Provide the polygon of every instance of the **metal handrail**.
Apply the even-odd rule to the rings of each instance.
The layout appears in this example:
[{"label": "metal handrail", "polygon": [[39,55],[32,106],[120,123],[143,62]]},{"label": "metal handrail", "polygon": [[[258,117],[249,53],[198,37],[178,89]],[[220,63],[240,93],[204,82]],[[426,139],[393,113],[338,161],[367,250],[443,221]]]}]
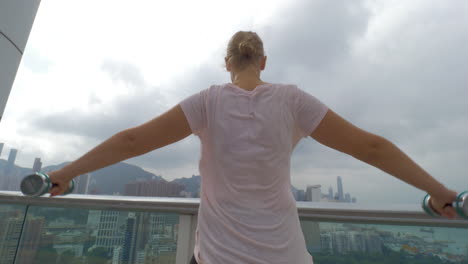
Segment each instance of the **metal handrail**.
[{"label": "metal handrail", "polygon": [[[302,220],[308,220],[324,222],[342,222],[382,224],[410,225],[427,226],[451,227],[468,228],[468,221],[458,218],[452,220],[444,218],[435,218],[425,214],[419,204],[392,204],[388,205],[345,203],[319,202],[296,202],[299,216]],[[24,196],[21,192],[9,191],[0,191],[0,203],[5,204],[14,204],[33,205],[55,207],[74,207],[99,210],[118,210],[162,212],[197,215],[200,199],[198,198],[162,197],[113,196],[109,195],[90,195],[70,194],[66,196],[56,196],[52,198],[46,196],[40,197],[32,197]]]}]

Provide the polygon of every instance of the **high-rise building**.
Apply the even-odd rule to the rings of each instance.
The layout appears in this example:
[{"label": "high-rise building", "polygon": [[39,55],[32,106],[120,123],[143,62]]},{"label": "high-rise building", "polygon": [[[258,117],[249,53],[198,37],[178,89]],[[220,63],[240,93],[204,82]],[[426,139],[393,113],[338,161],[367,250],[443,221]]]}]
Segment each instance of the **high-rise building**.
[{"label": "high-rise building", "polygon": [[350,241],[349,236],[350,236],[349,232],[342,230],[334,232],[333,232],[331,237],[332,243],[332,247],[333,253],[343,254],[344,253],[349,252],[350,246],[351,248]]},{"label": "high-rise building", "polygon": [[[175,263],[175,257],[177,250],[177,243],[179,219],[178,214],[168,213],[170,214],[159,213],[140,212],[128,214],[125,224],[123,243],[118,251],[114,248],[114,258],[120,261],[115,263]],[[149,259],[155,260],[153,262]]]},{"label": "high-rise building", "polygon": [[351,203],[351,197],[349,193],[346,193],[345,196],[345,202],[350,203]]},{"label": "high-rise building", "polygon": [[77,177],[76,178],[75,182],[76,186],[74,193],[81,194],[88,194],[88,192],[90,181],[90,175],[88,172],[87,174],[81,175]]},{"label": "high-rise building", "polygon": [[18,254],[16,261],[18,263],[33,263],[36,257],[41,240],[44,232],[45,222],[45,217],[34,217],[26,220],[23,234],[21,240],[22,242],[21,249]]},{"label": "high-rise building", "polygon": [[308,185],[306,191],[306,201],[308,201],[319,202],[321,199],[321,185]]},{"label": "high-rise building", "polygon": [[351,201],[352,203],[356,203],[356,198],[354,196]]},{"label": "high-rise building", "polygon": [[0,233],[1,234],[0,239],[0,255],[3,263],[13,263],[14,258],[21,232],[23,222],[23,218],[19,217],[14,217],[10,216],[5,218],[0,219],[0,223],[2,227]]},{"label": "high-rise building", "polygon": [[100,223],[101,214],[101,210],[89,210],[88,216],[87,223],[86,225],[91,229],[89,230],[93,230],[92,236],[96,236],[97,234],[97,230]]},{"label": "high-rise building", "polygon": [[182,184],[176,183],[170,183],[164,180],[151,180],[139,181],[131,182],[125,185],[125,195],[132,196],[147,196],[168,197],[180,197],[182,191],[186,189]]},{"label": "high-rise building", "polygon": [[305,201],[312,201],[312,187],[311,185],[307,185],[305,192]]},{"label": "high-rise building", "polygon": [[42,163],[40,158],[35,158],[35,160],[33,166],[33,172],[40,172],[40,171],[42,167]]},{"label": "high-rise building", "polygon": [[2,152],[4,145],[4,143],[0,143],[0,157]]},{"label": "high-rise building", "polygon": [[341,176],[338,176],[337,179],[338,196],[338,200],[341,202],[344,201],[343,188],[342,180]]},{"label": "high-rise building", "polygon": [[14,163],[16,159],[17,153],[17,149],[11,149],[9,154],[8,161],[8,162],[5,169],[4,174],[2,185],[3,189],[8,190],[17,190],[20,181],[16,174],[19,172],[15,168],[15,167]]},{"label": "high-rise building", "polygon": [[113,249],[112,263],[121,263],[122,251],[122,246],[115,246]]},{"label": "high-rise building", "polygon": [[[146,212],[140,212],[136,215],[137,222],[136,220],[137,230],[137,235],[135,241],[135,245],[136,255],[140,254],[137,252],[144,252],[146,247],[150,246],[149,242],[153,236],[152,231],[153,227],[151,218],[152,213]],[[143,256],[144,260],[145,256]],[[139,262],[137,261],[137,263],[141,263]],[[138,258],[138,256],[135,257]],[[140,262],[143,263],[145,262]]]},{"label": "high-rise building", "polygon": [[137,229],[136,218],[135,213],[129,213],[126,223],[124,238],[123,244],[121,252],[121,262],[119,263],[125,264],[129,264],[134,263],[136,246],[135,248],[135,242],[137,234]]},{"label": "high-rise building", "polygon": [[305,191],[303,190],[298,190],[297,197],[297,201],[304,201],[306,200],[305,197],[306,199],[305,195]]},{"label": "high-rise building", "polygon": [[331,186],[330,185],[328,195],[328,199],[329,201],[333,200],[334,196],[333,198],[333,190]]},{"label": "high-rise building", "polygon": [[14,165],[14,161],[15,162],[18,150],[16,149],[11,149],[9,154],[8,161],[8,166],[10,166]]},{"label": "high-rise building", "polygon": [[329,232],[328,232],[320,235],[320,242],[321,252],[324,253],[330,253],[330,255],[333,251],[333,247],[332,234]]},{"label": "high-rise building", "polygon": [[123,241],[123,232],[120,231],[120,226],[124,225],[125,217],[126,212],[122,211],[117,211],[99,210],[100,214],[95,245],[97,247],[105,247],[110,253],[114,248],[116,246],[120,246]]}]

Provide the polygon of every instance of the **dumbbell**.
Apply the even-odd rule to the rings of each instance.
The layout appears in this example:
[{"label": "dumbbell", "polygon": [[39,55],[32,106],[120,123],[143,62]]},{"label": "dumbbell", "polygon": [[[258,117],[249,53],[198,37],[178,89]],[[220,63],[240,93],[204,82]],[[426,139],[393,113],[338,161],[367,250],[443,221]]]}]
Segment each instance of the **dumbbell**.
[{"label": "dumbbell", "polygon": [[[25,195],[28,196],[38,197],[49,192],[52,187],[56,186],[56,184],[51,183],[50,178],[46,173],[40,172],[35,172],[35,173],[24,177],[20,185],[21,192]],[[68,189],[62,194],[65,195],[71,193],[75,187],[75,183],[73,179],[69,183]]]},{"label": "dumbbell", "polygon": [[[458,194],[456,200],[450,204],[446,204],[445,206],[452,206],[455,210],[456,212],[461,218],[468,219],[468,191],[465,191]],[[428,193],[424,198],[422,202],[422,207],[425,212],[429,215],[435,217],[441,217],[441,216],[436,210],[432,208],[430,201],[431,197]]]}]

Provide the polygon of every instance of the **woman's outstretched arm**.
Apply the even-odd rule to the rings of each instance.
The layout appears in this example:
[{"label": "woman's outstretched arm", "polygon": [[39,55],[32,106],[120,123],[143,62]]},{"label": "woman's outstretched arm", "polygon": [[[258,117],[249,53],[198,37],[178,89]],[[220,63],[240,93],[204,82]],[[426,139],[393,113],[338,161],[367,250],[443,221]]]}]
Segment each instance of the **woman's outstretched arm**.
[{"label": "woman's outstretched arm", "polygon": [[391,142],[380,136],[370,133],[359,128],[347,121],[331,110],[328,111],[324,118],[310,136],[322,144],[339,151],[350,155],[408,183],[430,194],[432,198],[432,204],[437,211],[448,218],[454,218],[456,214],[455,210],[450,207],[442,209],[445,203],[452,203],[456,198],[456,192],[449,190],[424,170],[396,146]]},{"label": "woman's outstretched arm", "polygon": [[61,194],[65,191],[69,181],[78,176],[116,163],[151,151],[163,147],[181,140],[189,136],[192,132],[180,105],[176,105],[172,109],[153,119],[139,126],[124,130],[117,133],[97,146],[75,161],[56,171],[48,173],[52,182],[58,184],[58,187],[52,188],[50,192],[52,196]]}]

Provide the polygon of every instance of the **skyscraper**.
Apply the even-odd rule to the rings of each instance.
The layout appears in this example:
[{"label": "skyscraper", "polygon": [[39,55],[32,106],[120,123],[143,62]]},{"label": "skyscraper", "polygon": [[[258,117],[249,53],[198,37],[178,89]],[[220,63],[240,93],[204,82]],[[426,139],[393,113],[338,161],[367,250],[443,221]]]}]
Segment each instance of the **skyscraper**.
[{"label": "skyscraper", "polygon": [[136,181],[125,184],[125,195],[130,196],[149,196],[170,197],[180,197],[180,193],[186,188],[182,184],[176,183],[170,183],[164,180],[147,180],[143,181]]},{"label": "skyscraper", "polygon": [[109,252],[112,251],[115,246],[121,246],[123,241],[123,233],[120,227],[124,225],[128,212],[122,211],[118,211],[100,210],[100,215],[95,245],[97,247],[102,247],[106,248]]},{"label": "skyscraper", "polygon": [[131,212],[133,213],[129,213],[126,223],[123,245],[121,253],[121,263],[124,264],[134,263],[135,253],[135,243],[137,232],[136,217],[135,213]]},{"label": "skyscraper", "polygon": [[319,202],[321,199],[321,185],[309,185],[308,187],[307,185],[306,196],[306,200],[308,201]]},{"label": "skyscraper", "polygon": [[88,172],[87,174],[81,175],[76,178],[75,182],[76,184],[75,193],[80,194],[88,194],[88,190],[90,182],[90,175]]},{"label": "skyscraper", "polygon": [[41,162],[40,158],[35,158],[35,160],[33,166],[33,172],[38,172],[40,171],[42,166],[42,162]]},{"label": "skyscraper", "polygon": [[333,190],[331,186],[330,185],[328,195],[328,199],[329,201],[333,200]]},{"label": "skyscraper", "polygon": [[18,253],[17,258],[15,262],[20,263],[33,263],[38,252],[41,240],[45,230],[45,222],[46,222],[44,217],[32,217],[27,219],[24,227],[24,231],[21,240],[22,242],[21,249]]},{"label": "skyscraper", "polygon": [[350,203],[351,201],[351,197],[349,193],[346,193],[345,196],[345,202]]},{"label": "skyscraper", "polygon": [[312,186],[308,185],[307,186],[305,192],[305,201],[312,201]]},{"label": "skyscraper", "polygon": [[6,166],[4,178],[2,185],[2,187],[6,190],[15,190],[19,183],[19,178],[18,180],[16,176],[17,170],[16,172],[14,164],[16,157],[17,153],[17,149],[11,149],[9,154],[8,161],[7,165]]},{"label": "skyscraper", "polygon": [[14,165],[15,160],[17,155],[18,150],[16,149],[11,149],[9,154],[8,161],[8,166],[10,166]]},{"label": "skyscraper", "polygon": [[305,191],[303,190],[298,190],[298,196],[297,201],[304,201],[306,200],[305,197],[306,199],[305,195]]},{"label": "skyscraper", "polygon": [[337,179],[338,196],[338,200],[341,202],[344,201],[343,189],[342,180],[341,176],[338,176]]},{"label": "skyscraper", "polygon": [[0,157],[2,152],[4,145],[4,143],[0,143]]},{"label": "skyscraper", "polygon": [[0,218],[0,223],[2,227],[0,245],[0,255],[3,263],[13,263],[14,258],[16,249],[18,245],[18,241],[20,237],[23,221],[23,219],[19,217],[8,216]]}]

